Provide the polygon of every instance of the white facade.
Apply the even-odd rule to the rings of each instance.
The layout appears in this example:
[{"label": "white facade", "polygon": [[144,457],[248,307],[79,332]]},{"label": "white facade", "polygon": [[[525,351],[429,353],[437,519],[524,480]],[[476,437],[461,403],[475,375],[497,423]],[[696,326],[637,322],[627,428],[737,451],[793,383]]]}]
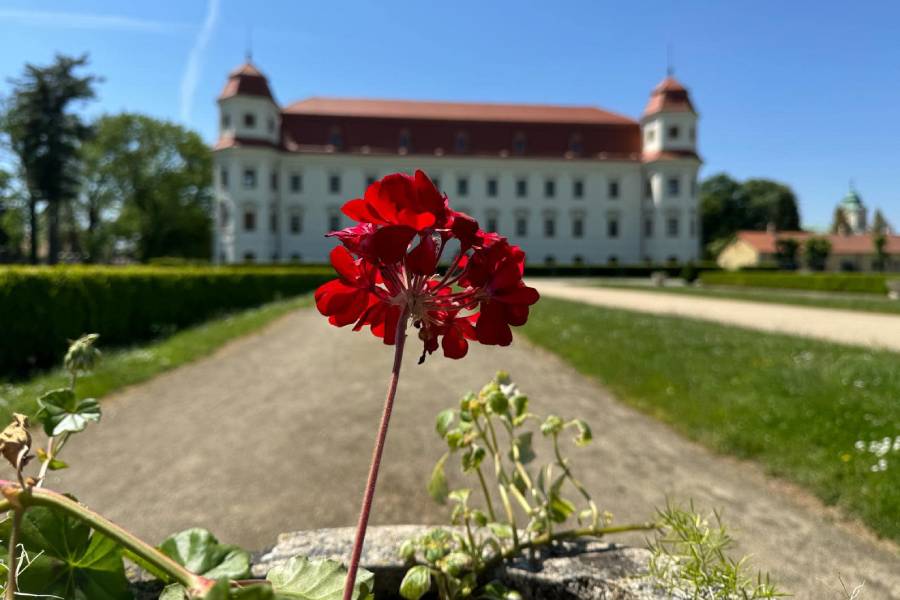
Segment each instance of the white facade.
[{"label": "white facade", "polygon": [[495,229],[526,250],[530,264],[632,264],[699,259],[698,176],[700,162],[696,157],[696,114],[659,112],[641,120],[644,148],[644,160],[604,160],[600,159],[380,154],[329,152],[290,152],[276,148],[280,109],[267,98],[237,96],[220,100],[221,137],[238,137],[273,143],[225,147],[215,150],[215,185],[217,201],[214,222],[214,259],[218,262],[289,262],[324,263],[336,242],[324,234],[352,224],[339,210],[345,201],[362,196],[368,183],[389,173],[424,170],[450,198],[451,207],[474,216],[485,230]]}]

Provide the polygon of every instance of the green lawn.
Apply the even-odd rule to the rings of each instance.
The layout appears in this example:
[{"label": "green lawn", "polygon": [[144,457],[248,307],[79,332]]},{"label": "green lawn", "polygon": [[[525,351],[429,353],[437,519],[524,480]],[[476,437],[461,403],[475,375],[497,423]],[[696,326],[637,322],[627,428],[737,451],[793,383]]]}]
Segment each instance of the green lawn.
[{"label": "green lawn", "polygon": [[847,295],[835,294],[830,297],[825,293],[814,294],[797,291],[783,291],[771,289],[762,289],[691,287],[666,287],[660,288],[643,285],[634,285],[612,282],[594,283],[600,287],[605,287],[704,297],[733,299],[769,303],[786,304],[824,308],[854,310],[894,314],[900,314],[900,301],[892,300],[886,297],[858,295],[852,298]]},{"label": "green lawn", "polygon": [[[861,518],[877,533],[900,542],[900,354],[855,348],[796,337],[764,333],[676,317],[653,316],[545,298],[535,308],[523,332],[532,340],[561,356],[580,371],[601,381],[621,400],[672,425],[675,429],[718,451],[759,461],[772,473],[805,485],[828,504],[836,504]],[[595,423],[597,436],[615,423]]]},{"label": "green lawn", "polygon": [[[103,353],[103,359],[95,372],[78,380],[77,392],[79,397],[101,397],[126,386],[142,382],[158,374],[212,353],[228,341],[258,329],[290,311],[311,304],[311,295],[270,303],[257,308],[241,311],[191,327],[162,339],[132,348],[107,350],[103,348],[102,337],[97,344]],[[8,423],[10,412],[34,413],[37,407],[35,400],[47,390],[67,386],[68,376],[62,369],[56,369],[22,381],[0,381],[0,423]]]}]

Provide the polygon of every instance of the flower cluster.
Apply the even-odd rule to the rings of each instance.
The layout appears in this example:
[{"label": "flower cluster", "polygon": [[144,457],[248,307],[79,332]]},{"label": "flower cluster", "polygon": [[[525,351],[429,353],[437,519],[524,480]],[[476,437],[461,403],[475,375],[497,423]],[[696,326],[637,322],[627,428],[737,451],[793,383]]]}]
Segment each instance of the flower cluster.
[{"label": "flower cluster", "polygon": [[[510,345],[512,338],[510,327],[525,324],[530,308],[539,298],[537,291],[522,282],[525,254],[497,233],[483,232],[473,217],[450,209],[447,197],[440,193],[424,172],[418,170],[414,176],[393,174],[371,184],[362,198],[348,201],[343,207],[343,213],[359,224],[329,234],[343,243],[331,252],[330,258],[339,278],[322,285],[315,293],[317,308],[335,326],[353,325],[354,331],[369,326],[373,334],[383,339],[385,344],[395,344],[398,329],[411,320],[424,347],[421,360],[441,346],[446,357],[461,358],[468,352],[468,339],[491,345]],[[446,266],[440,266],[445,251],[450,259]]]}]

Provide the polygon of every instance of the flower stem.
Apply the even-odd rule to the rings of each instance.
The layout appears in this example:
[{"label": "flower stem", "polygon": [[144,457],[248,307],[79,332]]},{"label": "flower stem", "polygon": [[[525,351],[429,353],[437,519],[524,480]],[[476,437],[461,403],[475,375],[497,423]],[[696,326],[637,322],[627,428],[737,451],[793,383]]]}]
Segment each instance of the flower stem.
[{"label": "flower stem", "polygon": [[408,313],[405,309],[398,321],[395,339],[395,352],[392,370],[384,407],[374,449],[363,500],[343,594],[343,600],[351,600],[354,588],[372,503],[391,414],[398,384],[406,337],[406,332],[408,317]]},{"label": "flower stem", "polygon": [[5,600],[14,600],[17,589],[17,575],[18,567],[17,560],[18,556],[17,554],[18,538],[21,526],[21,522],[24,509],[15,509],[14,511],[12,528],[9,541],[7,586],[5,592]]}]

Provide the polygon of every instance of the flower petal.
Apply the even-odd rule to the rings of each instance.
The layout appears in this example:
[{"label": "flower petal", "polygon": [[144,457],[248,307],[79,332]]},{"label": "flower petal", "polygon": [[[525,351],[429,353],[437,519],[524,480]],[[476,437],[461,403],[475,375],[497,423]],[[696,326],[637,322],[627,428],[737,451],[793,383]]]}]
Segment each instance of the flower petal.
[{"label": "flower petal", "polygon": [[424,235],[420,237],[420,243],[410,252],[406,258],[406,265],[409,271],[417,275],[429,276],[434,274],[438,262],[437,248],[434,240],[431,235]]},{"label": "flower petal", "polygon": [[395,263],[401,260],[406,254],[408,246],[416,234],[416,230],[410,227],[403,225],[390,225],[382,228],[376,231],[372,237],[372,247],[376,256],[385,264]]}]

